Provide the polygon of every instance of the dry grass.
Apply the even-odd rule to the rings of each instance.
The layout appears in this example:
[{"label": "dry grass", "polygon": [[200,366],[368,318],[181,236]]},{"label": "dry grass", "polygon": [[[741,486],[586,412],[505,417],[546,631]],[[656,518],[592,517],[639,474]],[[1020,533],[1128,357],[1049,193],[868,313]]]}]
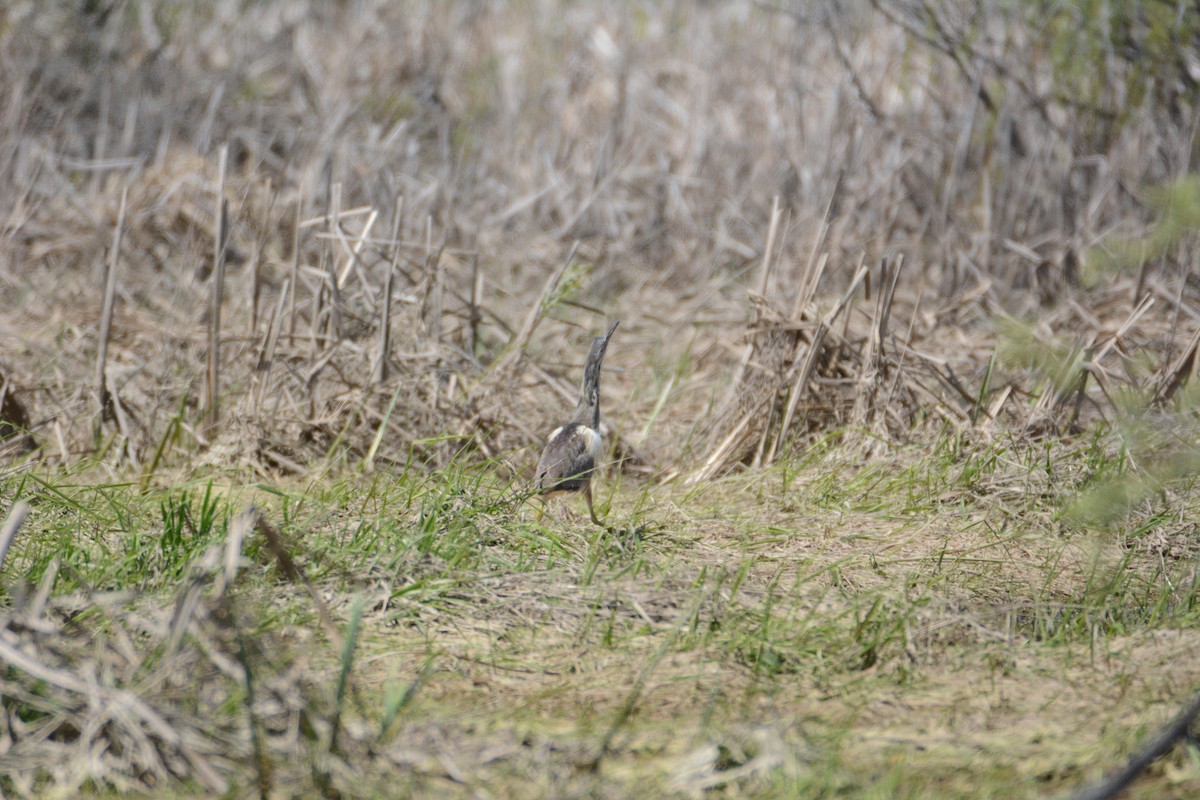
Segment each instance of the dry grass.
[{"label": "dry grass", "polygon": [[[612,416],[664,472],[679,468],[690,425],[700,424],[704,474],[782,454],[814,432],[851,424],[898,436],[926,420],[967,429],[990,417],[1011,428],[1058,426],[1112,416],[1111,397],[1123,385],[1162,381],[1187,340],[1195,312],[1182,271],[1191,250],[1181,246],[1140,281],[1138,297],[1121,281],[1084,294],[1068,287],[1104,234],[1141,231],[1148,214],[1129,189],[1172,178],[1152,153],[1180,149],[1190,127],[1128,124],[1098,153],[1059,124],[1026,114],[1019,92],[999,121],[1022,126],[1023,156],[1003,151],[964,84],[931,87],[939,59],[914,47],[888,19],[859,10],[836,20],[804,20],[768,10],[697,10],[643,18],[631,9],[547,9],[532,19],[517,9],[427,9],[415,16],[358,8],[302,13],[267,4],[233,15],[141,3],[101,19],[17,4],[6,13],[6,71],[19,92],[8,112],[6,178],[16,187],[3,240],[9,270],[5,319],[10,381],[34,408],[33,428],[66,464],[92,449],[88,399],[69,379],[95,358],[94,321],[105,306],[97,287],[128,187],[109,371],[113,444],[136,465],[204,449],[266,471],[300,469],[333,446],[361,458],[381,423],[388,431],[376,456],[405,463],[411,442],[453,435],[490,455],[536,440],[549,398],[572,392],[572,346],[610,317],[620,316],[627,358],[610,395],[623,401]],[[1038,311],[1033,335],[1093,353],[1077,402],[1071,373],[1056,393],[1039,391],[1026,374],[1001,372],[983,383],[998,320]],[[177,423],[207,392],[199,364],[219,333],[222,425],[212,430]],[[220,189],[229,207],[228,280],[217,332],[208,300]],[[375,385],[384,280],[395,263],[388,379]],[[737,365],[729,346],[745,347],[730,399],[706,414],[713,391]],[[421,445],[418,458],[444,464],[454,445]],[[643,441],[633,433],[660,396],[666,402]],[[529,328],[529,307],[542,290],[540,312],[558,320]],[[860,264],[868,267],[860,290],[840,299]],[[939,141],[954,146],[943,165],[927,151]],[[229,143],[228,174],[219,171],[218,143]],[[844,65],[830,54],[856,40]],[[570,260],[556,287],[543,281]],[[1082,189],[1062,173],[1083,170]]]},{"label": "dry grass", "polygon": [[[1062,19],[1030,5],[882,2],[787,7],[748,3],[301,4],[144,0],[113,4],[9,2],[0,13],[0,183],[0,497],[33,507],[4,564],[2,792],[150,791],[370,795],[420,793],[624,796],[636,785],[685,796],[1035,794],[1076,784],[1115,764],[1198,683],[1185,658],[1196,630],[1194,386],[1200,298],[1191,270],[1198,251],[1186,180],[1195,158],[1198,104],[1187,64],[1146,77],[1117,50],[1091,95],[1086,34],[1055,33]],[[600,537],[565,515],[546,528],[526,520],[519,500],[540,439],[572,404],[584,343],[617,318],[603,389],[615,460],[603,484],[613,531]],[[1154,771],[1144,791],[1185,795],[1200,782],[1191,749]],[[1149,50],[1164,23],[1148,14],[1133,38]],[[1200,28],[1189,10],[1172,23],[1178,37]],[[255,503],[264,525],[236,514]]]}]

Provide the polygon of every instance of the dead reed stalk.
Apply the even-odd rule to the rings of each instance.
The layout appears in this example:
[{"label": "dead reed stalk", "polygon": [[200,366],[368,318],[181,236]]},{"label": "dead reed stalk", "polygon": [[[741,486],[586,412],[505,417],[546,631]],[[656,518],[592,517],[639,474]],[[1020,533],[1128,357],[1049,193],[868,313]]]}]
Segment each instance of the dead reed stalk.
[{"label": "dead reed stalk", "polygon": [[98,334],[98,349],[96,359],[94,384],[97,403],[93,423],[93,444],[98,447],[102,433],[102,426],[104,418],[111,413],[111,399],[106,370],[116,292],[117,276],[128,194],[127,187],[122,189],[117,221],[113,234],[112,247],[105,277],[100,326]]},{"label": "dead reed stalk", "polygon": [[225,178],[228,153],[228,145],[222,145],[219,151],[215,193],[215,222],[212,279],[208,311],[208,344],[204,401],[207,427],[212,428],[217,424],[219,416],[218,405],[220,401],[220,349],[221,317],[228,236],[228,205],[225,196]]}]

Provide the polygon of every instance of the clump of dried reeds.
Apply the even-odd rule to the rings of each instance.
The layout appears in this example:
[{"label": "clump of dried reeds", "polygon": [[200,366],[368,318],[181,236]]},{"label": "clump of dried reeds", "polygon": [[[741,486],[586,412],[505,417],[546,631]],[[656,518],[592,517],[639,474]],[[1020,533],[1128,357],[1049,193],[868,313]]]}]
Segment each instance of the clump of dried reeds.
[{"label": "clump of dried reeds", "polygon": [[[608,317],[621,317],[626,342],[646,342],[611,385],[633,430],[622,446],[658,454],[659,469],[709,475],[739,464],[769,463],[831,425],[896,437],[923,419],[964,429],[1068,430],[1112,414],[1112,381],[1143,382],[1129,370],[1134,347],[1149,355],[1161,379],[1194,334],[1195,291],[1185,275],[1195,242],[1179,236],[1132,272],[1085,291],[1078,276],[1110,232],[1138,234],[1152,219],[1136,187],[1172,178],[1175,164],[1190,140],[1186,121],[1146,99],[1146,120],[1089,128],[1085,109],[1039,89],[1053,76],[1016,46],[1043,47],[1022,19],[1002,14],[968,23],[951,2],[917,7],[887,3],[806,17],[756,7],[696,8],[641,29],[619,8],[561,6],[547,0],[540,14],[430,6],[419,16],[358,6],[337,11],[267,2],[230,19],[200,8],[169,15],[72,15],[65,4],[13,4],[6,15],[37,20],[28,36],[2,35],[0,57],[16,91],[1,145],[11,198],[1,241],[8,298],[5,396],[21,402],[43,454],[69,463],[98,448],[146,469],[197,459],[299,473],[318,460],[443,464],[464,446],[489,456],[534,443],[573,391],[578,345]],[[1061,387],[1024,361],[997,361],[997,320],[1036,317],[1035,338],[1095,354]],[[573,297],[554,296],[563,269],[588,276]],[[659,373],[689,352],[694,364],[665,383],[636,377]],[[714,406],[714,386],[732,386]],[[730,359],[723,342],[743,344]]]}]

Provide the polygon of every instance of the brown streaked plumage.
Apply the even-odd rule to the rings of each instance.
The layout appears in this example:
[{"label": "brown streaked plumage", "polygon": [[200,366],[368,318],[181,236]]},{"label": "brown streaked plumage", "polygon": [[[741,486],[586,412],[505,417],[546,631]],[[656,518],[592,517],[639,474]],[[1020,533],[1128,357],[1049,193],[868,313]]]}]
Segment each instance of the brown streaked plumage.
[{"label": "brown streaked plumage", "polygon": [[[583,492],[591,519],[597,525],[602,524],[596,516],[593,505],[590,480],[604,447],[599,427],[600,377],[601,367],[608,342],[620,321],[613,323],[604,336],[593,338],[585,365],[580,397],[573,417],[570,422],[552,431],[537,465],[535,489],[545,498],[564,492]],[[539,522],[543,512],[540,508],[538,515]]]}]

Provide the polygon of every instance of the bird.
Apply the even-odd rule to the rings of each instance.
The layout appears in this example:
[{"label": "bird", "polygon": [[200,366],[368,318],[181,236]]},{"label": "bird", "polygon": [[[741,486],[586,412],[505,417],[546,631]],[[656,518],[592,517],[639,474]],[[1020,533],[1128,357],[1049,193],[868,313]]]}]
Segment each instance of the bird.
[{"label": "bird", "polygon": [[[580,394],[574,415],[569,422],[554,429],[550,435],[542,452],[536,469],[535,492],[545,499],[567,492],[583,492],[591,520],[595,525],[604,525],[596,516],[592,499],[591,478],[603,451],[603,438],[599,427],[600,411],[600,379],[601,367],[609,341],[620,320],[613,322],[605,335],[593,338],[585,364]],[[544,510],[544,504],[539,507],[537,518],[540,523]]]}]

